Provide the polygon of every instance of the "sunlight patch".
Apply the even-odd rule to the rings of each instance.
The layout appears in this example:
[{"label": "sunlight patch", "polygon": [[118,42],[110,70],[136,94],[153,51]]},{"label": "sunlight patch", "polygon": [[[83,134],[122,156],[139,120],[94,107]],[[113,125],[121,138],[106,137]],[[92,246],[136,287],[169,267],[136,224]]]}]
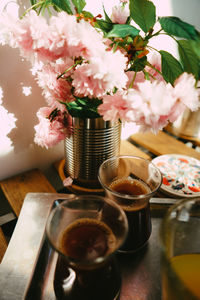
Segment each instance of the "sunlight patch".
[{"label": "sunlight patch", "polygon": [[15,114],[10,113],[3,107],[2,103],[3,95],[3,91],[1,87],[0,88],[0,129],[1,127],[0,136],[0,156],[4,155],[10,152],[15,147],[13,147],[11,139],[7,136],[12,130],[12,129],[16,127],[15,123],[17,120],[14,115]]},{"label": "sunlight patch", "polygon": [[29,87],[23,86],[22,89],[22,93],[26,96],[30,96],[32,93],[32,88],[30,85]]}]

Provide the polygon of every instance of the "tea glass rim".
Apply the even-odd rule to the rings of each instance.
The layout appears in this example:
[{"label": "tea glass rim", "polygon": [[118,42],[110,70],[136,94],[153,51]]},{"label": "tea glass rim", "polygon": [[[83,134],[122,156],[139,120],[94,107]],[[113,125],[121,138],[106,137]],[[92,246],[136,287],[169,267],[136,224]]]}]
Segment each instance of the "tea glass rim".
[{"label": "tea glass rim", "polygon": [[[73,198],[65,199],[61,199],[62,201],[54,208],[52,210],[49,214],[45,227],[45,234],[48,241],[53,250],[67,259],[73,265],[80,264],[80,266],[91,266],[95,265],[100,264],[111,257],[122,245],[124,242],[127,236],[128,232],[128,221],[125,213],[121,207],[115,202],[109,198],[105,196],[97,195],[86,194],[82,195],[75,195],[75,193]],[[115,249],[115,250],[103,256],[99,257],[98,257],[91,262],[85,261],[81,261],[73,258],[62,252],[56,247],[52,241],[52,238],[50,237],[49,230],[50,224],[55,213],[62,205],[63,208],[65,204],[71,202],[75,201],[75,199],[85,198],[89,199],[93,199],[92,202],[95,199],[102,202],[105,202],[115,207],[119,210],[121,215],[123,216],[125,227],[125,231],[123,240],[118,245]]]},{"label": "tea glass rim", "polygon": [[[122,198],[127,199],[135,200],[148,198],[150,199],[159,189],[162,184],[162,174],[160,170],[149,160],[139,156],[125,155],[119,155],[106,159],[100,166],[98,172],[98,178],[100,183],[105,190],[107,190],[113,194],[114,196]],[[158,172],[158,173],[160,176],[160,181],[158,187],[157,187],[152,191],[146,194],[136,195],[132,195],[120,193],[112,189],[108,186],[105,185],[102,181],[100,176],[100,172],[104,165],[105,164],[109,161],[115,160],[117,158],[134,158],[140,160],[144,160],[142,161],[148,162],[148,164],[153,166]]]}]

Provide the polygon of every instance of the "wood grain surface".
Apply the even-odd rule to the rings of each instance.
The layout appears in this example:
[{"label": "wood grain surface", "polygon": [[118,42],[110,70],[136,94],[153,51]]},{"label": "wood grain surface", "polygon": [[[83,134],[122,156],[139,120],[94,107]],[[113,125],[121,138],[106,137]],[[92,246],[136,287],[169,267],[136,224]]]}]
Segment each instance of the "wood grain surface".
[{"label": "wood grain surface", "polygon": [[[55,193],[56,191],[41,171],[37,169],[34,169],[1,181],[0,184],[2,190],[13,211],[18,218],[26,194],[30,192]],[[0,227],[0,261],[1,261],[5,252],[7,248],[7,243],[3,232]]]},{"label": "wood grain surface", "polygon": [[20,211],[26,194],[30,192],[57,192],[54,188],[49,182],[42,172],[37,169],[35,169],[15,176],[2,181],[0,183],[1,188],[16,216],[19,216]]},{"label": "wood grain surface", "polygon": [[193,149],[187,146],[182,142],[178,140],[172,136],[162,131],[155,135],[152,133],[139,133],[132,135],[131,135],[130,139],[137,144],[147,149],[151,152],[157,156],[167,154],[180,154],[190,156],[195,158],[200,159],[200,153]]},{"label": "wood grain surface", "polygon": [[139,156],[149,160],[152,158],[147,154],[134,145],[130,142],[126,140],[125,140],[121,142],[120,153],[120,155],[128,155]]},{"label": "wood grain surface", "polygon": [[3,233],[2,229],[0,227],[0,264],[2,260],[2,259],[7,248],[7,242]]}]

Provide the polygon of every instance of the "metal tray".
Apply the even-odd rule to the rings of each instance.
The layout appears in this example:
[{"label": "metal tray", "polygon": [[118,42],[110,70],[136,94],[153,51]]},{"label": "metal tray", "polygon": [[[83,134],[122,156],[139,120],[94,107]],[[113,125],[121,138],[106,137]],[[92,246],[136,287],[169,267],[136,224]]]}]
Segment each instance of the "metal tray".
[{"label": "metal tray", "polygon": [[[0,266],[0,299],[3,300],[55,300],[55,296],[53,288],[53,278],[57,259],[57,255],[48,244],[45,235],[45,226],[47,218],[52,208],[59,203],[60,199],[66,199],[72,196],[68,194],[30,193],[26,195],[22,209],[14,232],[3,260]],[[146,247],[139,252],[131,255],[120,254],[116,254],[122,276],[122,284],[120,300],[161,300],[160,266],[159,228],[163,214],[168,206],[176,201],[173,199],[151,198],[152,222],[152,233]]]}]

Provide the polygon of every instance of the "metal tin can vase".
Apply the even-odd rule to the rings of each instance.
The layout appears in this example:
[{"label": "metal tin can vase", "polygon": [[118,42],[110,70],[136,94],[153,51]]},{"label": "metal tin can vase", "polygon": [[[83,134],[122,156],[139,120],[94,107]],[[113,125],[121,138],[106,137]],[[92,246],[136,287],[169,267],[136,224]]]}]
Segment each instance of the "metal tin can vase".
[{"label": "metal tin can vase", "polygon": [[112,157],[119,154],[120,149],[121,127],[121,123],[119,120],[118,122],[104,121],[103,118],[88,118],[84,119],[78,118],[72,118],[71,136],[65,139],[65,173],[66,177],[69,176],[73,179],[73,184],[84,187],[90,189],[96,189],[101,188],[97,177],[98,169],[102,162],[108,158]]}]

